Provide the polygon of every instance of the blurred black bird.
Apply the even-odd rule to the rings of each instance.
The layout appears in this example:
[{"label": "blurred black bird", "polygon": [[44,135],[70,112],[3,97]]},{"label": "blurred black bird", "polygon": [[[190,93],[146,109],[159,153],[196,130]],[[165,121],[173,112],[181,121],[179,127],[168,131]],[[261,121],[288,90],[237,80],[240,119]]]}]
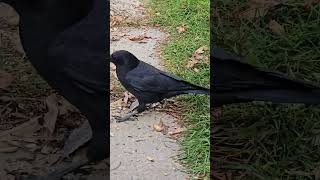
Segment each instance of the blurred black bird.
[{"label": "blurred black bird", "polygon": [[[122,118],[118,118],[118,121],[125,121],[133,115],[141,112],[146,109],[146,104],[151,103],[155,103],[167,98],[168,98],[182,94],[186,94],[190,93],[197,94],[210,94],[210,90],[206,88],[195,85],[185,81],[179,77],[160,70],[140,60],[129,52],[124,50],[114,52],[111,56],[111,62],[115,64],[117,76],[122,85],[131,93],[137,98],[139,104],[131,108],[131,112],[126,116]],[[133,111],[135,109],[138,111]]]},{"label": "blurred black bird", "polygon": [[239,103],[255,101],[266,101],[278,103],[300,103],[308,105],[316,104],[320,104],[320,87],[310,82],[291,78],[282,73],[270,71],[251,65],[245,62],[245,58],[227,52],[220,48],[211,48],[211,55],[210,59],[212,64],[213,82],[212,96],[213,96],[213,108],[227,104]]},{"label": "blurred black bird", "polygon": [[48,83],[71,103],[79,109],[88,119],[93,133],[87,154],[87,159],[74,163],[69,166],[55,171],[44,177],[35,177],[32,179],[58,180],[65,174],[70,172],[90,162],[102,160],[109,157],[109,152],[107,130],[110,124],[107,122],[108,114],[108,88],[107,57],[108,45],[107,33],[109,32],[107,20],[108,1],[100,0],[81,0],[83,1],[72,0],[0,0],[0,2],[5,2],[14,8],[20,16],[19,28],[21,41],[26,55],[38,72]]}]

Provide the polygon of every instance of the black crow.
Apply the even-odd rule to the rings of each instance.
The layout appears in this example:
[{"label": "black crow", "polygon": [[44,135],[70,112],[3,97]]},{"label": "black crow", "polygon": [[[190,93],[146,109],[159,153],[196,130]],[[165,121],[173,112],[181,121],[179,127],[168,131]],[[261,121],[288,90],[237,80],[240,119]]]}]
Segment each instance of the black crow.
[{"label": "black crow", "polygon": [[212,63],[213,87],[212,91],[213,95],[213,107],[216,107],[228,104],[256,101],[268,101],[278,103],[301,103],[309,105],[314,104],[320,104],[320,87],[310,82],[296,79],[288,77],[282,73],[269,71],[246,63],[244,58],[230,53],[218,48],[211,48],[210,58]]},{"label": "black crow", "polygon": [[93,133],[87,155],[88,159],[72,164],[68,167],[55,171],[47,176],[39,179],[52,180],[58,180],[65,174],[92,161],[98,161],[109,157],[108,137],[107,133],[109,125],[106,118],[109,118],[107,107],[108,99],[108,70],[107,59],[108,43],[107,35],[109,31],[107,19],[107,11],[108,1],[100,0],[81,0],[83,1],[72,0],[0,0],[12,6],[18,13],[20,17],[20,21],[19,25],[21,41],[26,55],[38,72],[48,83],[71,103],[79,109],[88,119]]},{"label": "black crow", "polygon": [[[122,118],[118,119],[118,121],[123,121],[127,120],[131,116],[141,112],[145,110],[145,105],[149,103],[153,103],[158,102],[166,98],[168,98],[182,94],[186,94],[190,93],[197,94],[210,94],[210,90],[206,88],[195,85],[185,81],[179,77],[160,70],[140,60],[129,52],[124,50],[114,52],[111,56],[111,62],[115,64],[117,76],[122,85],[131,93],[137,98],[139,104],[136,112],[132,112],[126,116]],[[134,109],[131,107],[131,111]]]}]

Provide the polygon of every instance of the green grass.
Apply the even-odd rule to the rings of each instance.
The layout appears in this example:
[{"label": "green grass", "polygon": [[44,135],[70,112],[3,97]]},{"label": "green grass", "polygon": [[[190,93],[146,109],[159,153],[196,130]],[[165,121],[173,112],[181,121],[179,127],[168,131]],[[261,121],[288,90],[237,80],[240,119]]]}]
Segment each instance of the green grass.
[{"label": "green grass", "polygon": [[[276,104],[256,102],[237,105],[231,105],[223,107],[223,116],[214,120],[214,127],[221,130],[214,132],[214,159],[216,168],[215,175],[221,177],[227,174],[235,179],[317,179],[320,174],[320,111],[319,106],[306,107],[302,105]],[[319,82],[320,78],[320,5],[316,6],[309,10],[305,9],[302,1],[290,0],[269,10],[266,16],[248,20],[240,19],[236,11],[247,6],[247,1],[230,1],[217,0],[214,10],[213,20],[215,24],[212,28],[214,42],[219,46],[247,57],[248,62],[266,68],[283,72],[292,77],[298,78],[315,82]],[[284,27],[285,31],[284,35],[278,35],[271,32],[268,27],[269,20],[275,20]]]},{"label": "green grass", "polygon": [[[169,40],[162,45],[162,54],[166,62],[167,69],[189,81],[198,84],[203,85],[208,87],[210,83],[210,65],[201,60],[195,67],[200,71],[196,72],[193,68],[186,68],[186,65],[193,53],[200,47],[205,45],[209,48],[209,37],[210,33],[209,26],[209,0],[151,0],[150,6],[151,22],[155,24],[160,24],[170,35]],[[186,133],[181,142],[184,151],[181,156],[181,160],[186,166],[187,173],[188,172],[195,175],[205,175],[207,176],[210,170],[209,153],[210,139],[209,141],[210,132],[209,128],[210,124],[209,117],[209,97],[201,95],[189,95],[178,98],[181,100],[185,110],[184,114],[187,120],[188,131]],[[186,32],[179,34],[176,28],[184,24],[187,28]],[[205,56],[209,56],[209,51],[205,52]]]}]

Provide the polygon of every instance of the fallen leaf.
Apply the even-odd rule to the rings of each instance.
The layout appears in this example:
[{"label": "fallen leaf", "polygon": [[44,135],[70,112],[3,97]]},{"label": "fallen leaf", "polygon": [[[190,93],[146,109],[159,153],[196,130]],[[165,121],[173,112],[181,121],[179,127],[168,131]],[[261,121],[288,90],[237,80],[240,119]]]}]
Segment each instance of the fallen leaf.
[{"label": "fallen leaf", "polygon": [[251,0],[248,2],[249,6],[246,10],[245,10],[239,13],[237,13],[237,16],[243,19],[251,20],[258,17],[264,17],[270,9],[271,8],[279,4],[280,4],[280,2],[276,0]]},{"label": "fallen leaf", "polygon": [[210,61],[208,56],[207,55],[204,59],[204,61],[206,64],[210,64]]},{"label": "fallen leaf", "polygon": [[159,122],[159,123],[153,125],[153,129],[158,132],[161,132],[164,128],[164,124],[161,118]]},{"label": "fallen leaf", "polygon": [[39,120],[41,116],[38,116],[16,127],[9,130],[5,131],[1,133],[0,134],[0,140],[7,139],[9,135],[20,136],[26,136],[31,135],[42,128],[42,127],[39,122]]},{"label": "fallen leaf", "polygon": [[144,35],[140,35],[134,36],[136,35],[132,35],[128,37],[129,40],[134,41],[140,41],[144,39],[146,37]]},{"label": "fallen leaf", "polygon": [[18,147],[14,146],[11,145],[5,142],[0,142],[0,153],[12,153],[17,151],[18,149]]},{"label": "fallen leaf", "polygon": [[45,145],[41,150],[40,152],[43,154],[50,154],[52,151],[53,150],[52,147],[51,147],[47,145]]},{"label": "fallen leaf", "polygon": [[272,32],[278,35],[282,35],[284,33],[284,29],[282,25],[280,25],[277,21],[273,20],[272,20],[268,23],[268,27],[271,31]]},{"label": "fallen leaf", "polygon": [[14,79],[12,75],[3,71],[0,70],[0,89],[4,89],[8,87],[12,82]]},{"label": "fallen leaf", "polygon": [[310,10],[315,6],[320,3],[320,0],[305,0],[305,1],[304,5],[305,9]]},{"label": "fallen leaf", "polygon": [[195,66],[195,65],[199,63],[199,61],[193,58],[190,58],[190,59],[187,64],[186,67],[187,68],[191,68]]},{"label": "fallen leaf", "polygon": [[201,47],[197,49],[194,53],[195,54],[202,54],[206,51],[207,51],[210,49],[206,46],[201,46]]},{"label": "fallen leaf", "polygon": [[187,130],[184,128],[177,128],[175,131],[171,132],[169,132],[169,135],[176,135],[181,133]]},{"label": "fallen leaf", "polygon": [[152,161],[150,162],[154,162],[154,158],[150,157],[152,156],[147,156],[147,160]]},{"label": "fallen leaf", "polygon": [[181,33],[186,32],[186,28],[185,25],[181,25],[183,26],[180,26],[176,28],[178,33]]},{"label": "fallen leaf", "polygon": [[46,103],[48,110],[48,111],[44,116],[44,126],[49,132],[50,137],[54,132],[55,128],[55,126],[57,119],[59,111],[58,106],[58,100],[56,95],[54,93],[46,98]]},{"label": "fallen leaf", "polygon": [[119,16],[111,16],[110,21],[110,26],[113,26],[118,25],[123,21],[123,17]]},{"label": "fallen leaf", "polygon": [[27,148],[32,152],[34,152],[38,150],[39,148],[40,147],[35,144],[31,143],[27,144],[24,146]]},{"label": "fallen leaf", "polygon": [[134,41],[140,41],[145,39],[149,39],[152,37],[145,35],[147,34],[142,34],[144,35],[130,35],[128,38],[129,40]]}]

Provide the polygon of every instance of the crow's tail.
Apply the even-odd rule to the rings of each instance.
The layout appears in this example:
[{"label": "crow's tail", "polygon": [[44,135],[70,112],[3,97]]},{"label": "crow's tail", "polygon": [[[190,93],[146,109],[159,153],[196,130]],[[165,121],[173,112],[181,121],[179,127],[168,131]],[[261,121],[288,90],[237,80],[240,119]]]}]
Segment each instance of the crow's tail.
[{"label": "crow's tail", "polygon": [[196,85],[188,82],[184,82],[186,86],[185,85],[184,92],[184,93],[191,94],[203,94],[210,95],[210,89]]},{"label": "crow's tail", "polygon": [[197,94],[203,94],[210,95],[210,89],[198,89],[194,90],[189,90],[185,91],[186,93]]}]

